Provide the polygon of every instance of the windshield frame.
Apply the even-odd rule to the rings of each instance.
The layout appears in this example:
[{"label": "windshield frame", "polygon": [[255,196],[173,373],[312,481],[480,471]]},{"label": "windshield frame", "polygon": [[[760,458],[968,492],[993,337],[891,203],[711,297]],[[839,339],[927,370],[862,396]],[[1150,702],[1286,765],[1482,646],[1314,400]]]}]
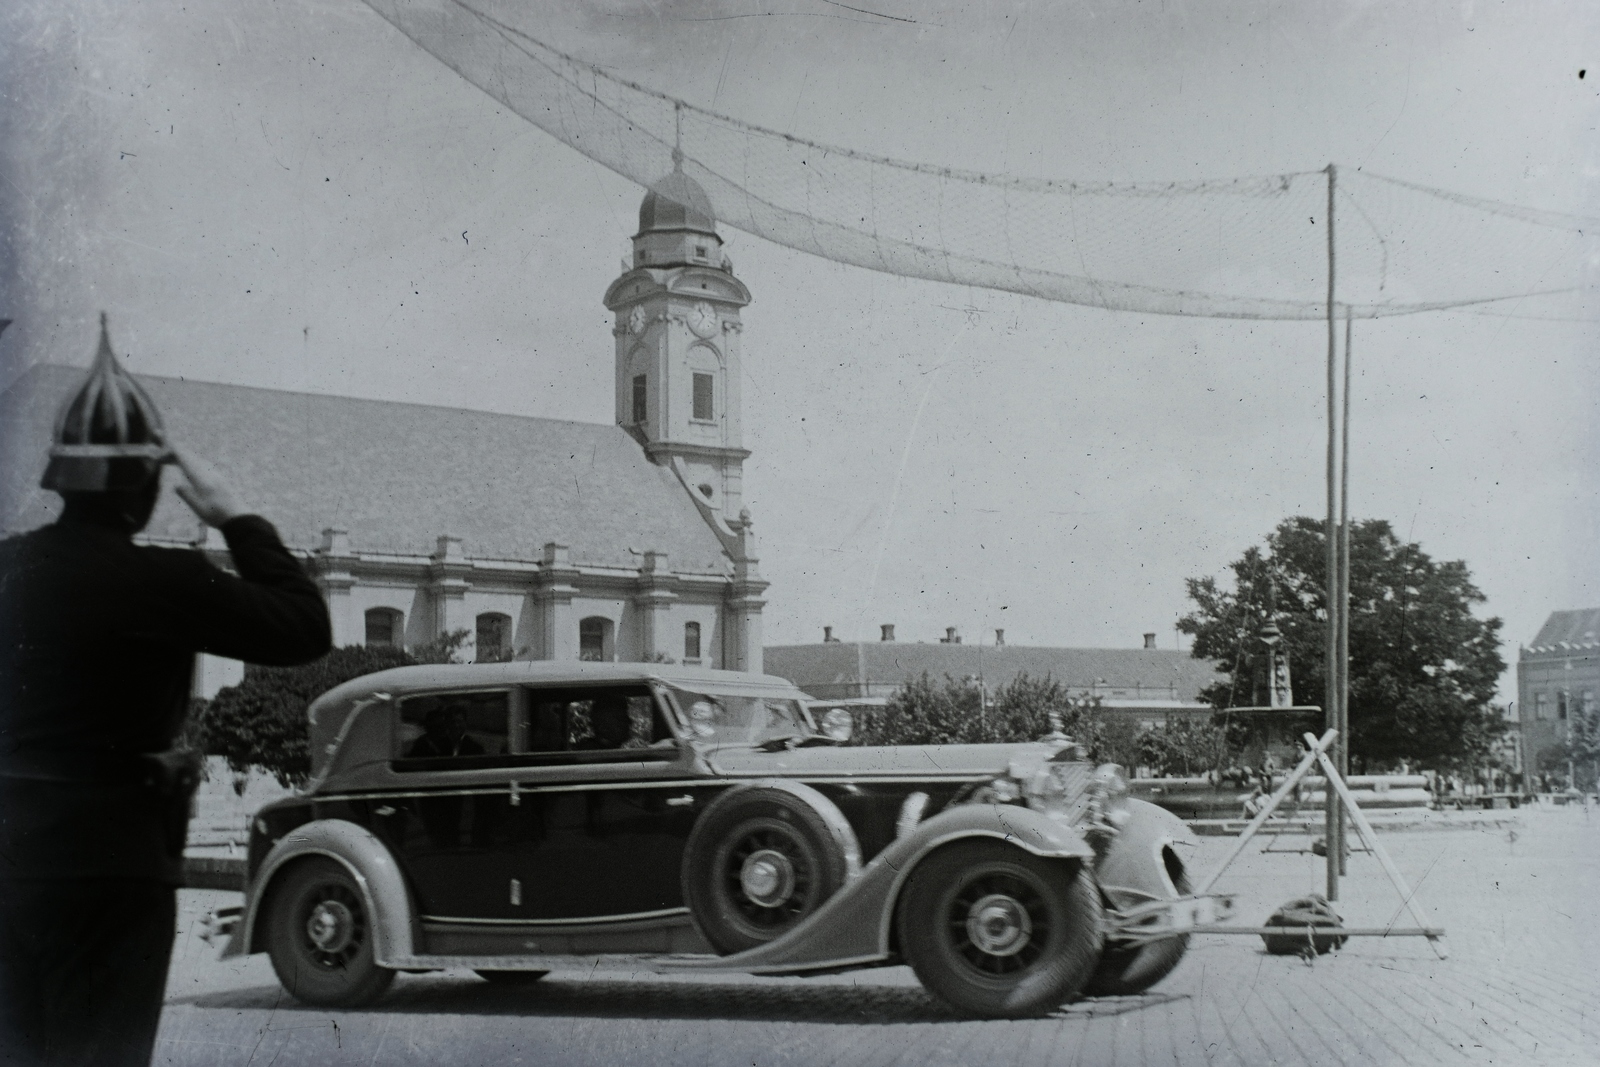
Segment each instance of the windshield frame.
[{"label": "windshield frame", "polygon": [[[799,742],[823,736],[818,729],[802,694],[787,692],[781,690],[737,693],[717,690],[712,687],[696,688],[661,679],[658,689],[671,707],[682,738],[689,742],[718,746],[762,747],[780,739],[792,739]],[[754,724],[723,730],[708,725],[711,733],[701,733],[692,712],[693,704],[707,699],[726,709],[736,702],[780,702],[788,706],[790,722],[775,728],[770,720],[759,733],[754,732]]]}]

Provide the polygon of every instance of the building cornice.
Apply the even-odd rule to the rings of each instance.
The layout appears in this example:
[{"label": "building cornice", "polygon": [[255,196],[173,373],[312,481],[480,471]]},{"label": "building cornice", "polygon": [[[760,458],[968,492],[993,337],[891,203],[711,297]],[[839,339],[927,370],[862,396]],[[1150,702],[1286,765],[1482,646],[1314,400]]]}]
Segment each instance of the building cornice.
[{"label": "building cornice", "polygon": [[680,456],[690,458],[713,460],[720,459],[742,461],[750,456],[751,452],[747,449],[705,445],[684,442],[664,441],[651,441],[644,445],[647,456],[653,461],[658,462],[664,457]]}]

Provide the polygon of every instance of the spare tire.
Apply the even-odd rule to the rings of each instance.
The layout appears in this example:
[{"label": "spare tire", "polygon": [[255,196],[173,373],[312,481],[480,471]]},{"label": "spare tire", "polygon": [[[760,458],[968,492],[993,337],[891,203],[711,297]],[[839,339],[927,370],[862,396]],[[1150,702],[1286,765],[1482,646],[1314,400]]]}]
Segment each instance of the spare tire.
[{"label": "spare tire", "polygon": [[[1132,946],[1108,943],[1103,952],[1098,967],[1084,990],[1088,996],[1122,996],[1142,993],[1174,970],[1185,954],[1189,943],[1189,935],[1182,934]],[[1171,899],[1189,896],[1192,890],[1185,867],[1169,845],[1162,848],[1162,860],[1167,873]]]},{"label": "spare tire", "polygon": [[731,954],[769,942],[785,934],[822,905],[859,869],[859,844],[840,810],[817,790],[797,782],[768,782],[731,789],[716,799],[697,820],[686,843],[682,873],[683,896],[697,930],[721,954]]}]

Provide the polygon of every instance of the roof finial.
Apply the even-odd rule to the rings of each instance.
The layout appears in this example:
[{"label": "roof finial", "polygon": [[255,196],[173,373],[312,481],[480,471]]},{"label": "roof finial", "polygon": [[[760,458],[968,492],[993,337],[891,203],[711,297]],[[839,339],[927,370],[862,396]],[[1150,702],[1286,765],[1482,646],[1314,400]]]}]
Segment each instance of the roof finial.
[{"label": "roof finial", "polygon": [[96,363],[107,361],[115,362],[115,357],[109,341],[107,312],[101,311],[100,316],[100,335],[96,358]]},{"label": "roof finial", "polygon": [[672,157],[675,171],[681,171],[684,156],[681,148],[682,120],[682,101],[676,101],[674,110],[675,122],[675,139]]}]

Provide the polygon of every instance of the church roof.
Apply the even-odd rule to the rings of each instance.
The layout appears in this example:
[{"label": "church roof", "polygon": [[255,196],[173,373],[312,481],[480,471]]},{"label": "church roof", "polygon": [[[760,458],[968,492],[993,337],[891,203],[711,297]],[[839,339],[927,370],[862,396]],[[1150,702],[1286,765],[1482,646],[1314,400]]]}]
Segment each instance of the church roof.
[{"label": "church roof", "polygon": [[1098,689],[1172,690],[1178,700],[1195,701],[1201,689],[1220,679],[1211,664],[1178,650],[1146,649],[1103,649],[888,642],[834,642],[830,643],[766,647],[763,660],[765,672],[788,678],[801,688],[821,696],[832,687],[865,685],[892,687],[927,673],[936,681],[948,674],[958,680],[981,673],[990,692],[1024,673],[1038,680],[1048,675],[1072,691]]},{"label": "church roof", "polygon": [[[155,377],[140,376],[164,417],[170,440],[220,467],[242,502],[275,523],[291,548],[313,549],[327,526],[348,530],[355,551],[428,556],[440,535],[460,536],[464,553],[471,558],[538,561],[546,541],[567,544],[573,564],[638,568],[644,551],[666,552],[672,571],[725,574],[729,565],[720,544],[670,470],[651,464],[638,444],[621,427]],[[0,528],[10,533],[49,522],[59,510],[59,497],[37,487],[58,406],[84,379],[80,368],[43,364],[31,368],[0,396]],[[199,522],[173,492],[171,474],[147,533],[156,540],[194,541]]]},{"label": "church roof", "polygon": [[714,212],[709,198],[700,185],[680,170],[676,169],[654,184],[642,200],[639,212],[639,235],[657,231],[689,230],[716,236]]},{"label": "church roof", "polygon": [[1537,654],[1562,653],[1600,648],[1600,608],[1556,611],[1549,616],[1531,645],[1524,651]]}]

